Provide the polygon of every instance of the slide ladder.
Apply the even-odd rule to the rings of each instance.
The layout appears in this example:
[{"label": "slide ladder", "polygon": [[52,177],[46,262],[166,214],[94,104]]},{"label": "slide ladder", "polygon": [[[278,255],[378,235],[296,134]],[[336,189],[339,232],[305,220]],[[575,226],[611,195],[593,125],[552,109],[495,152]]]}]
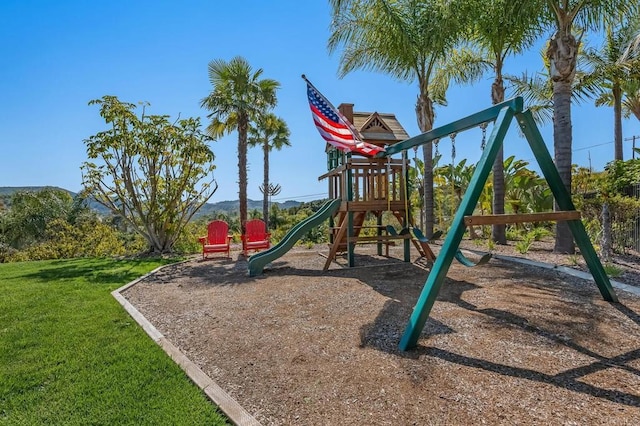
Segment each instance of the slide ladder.
[{"label": "slide ladder", "polygon": [[319,225],[325,220],[330,218],[338,209],[342,201],[340,199],[328,200],[316,213],[295,225],[283,238],[278,244],[265,251],[252,255],[248,260],[249,276],[255,276],[260,275],[266,265],[281,257],[291,249],[299,239],[305,235],[309,230]]}]

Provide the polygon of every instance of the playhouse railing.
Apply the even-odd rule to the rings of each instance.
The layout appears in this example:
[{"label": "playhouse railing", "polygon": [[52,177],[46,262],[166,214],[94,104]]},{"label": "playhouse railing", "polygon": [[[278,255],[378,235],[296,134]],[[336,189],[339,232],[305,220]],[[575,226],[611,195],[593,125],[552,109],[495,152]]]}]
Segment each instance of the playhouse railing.
[{"label": "playhouse railing", "polygon": [[398,203],[405,204],[405,191],[401,190],[405,187],[405,178],[401,159],[368,159],[351,157],[347,162],[320,176],[319,180],[328,179],[329,188],[328,192],[329,198],[340,199],[344,201],[373,204],[383,201],[394,205]]}]

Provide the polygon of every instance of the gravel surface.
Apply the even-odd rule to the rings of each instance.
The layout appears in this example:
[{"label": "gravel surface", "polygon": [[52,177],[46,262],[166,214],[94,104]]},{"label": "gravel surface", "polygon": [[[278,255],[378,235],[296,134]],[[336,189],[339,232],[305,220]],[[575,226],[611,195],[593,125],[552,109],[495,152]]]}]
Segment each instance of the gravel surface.
[{"label": "gravel surface", "polygon": [[[298,248],[272,264],[261,277],[248,277],[246,260],[235,251],[233,259],[196,260],[167,268],[126,290],[123,295],[158,329],[264,425],[382,425],[515,424],[522,425],[577,424],[637,425],[640,418],[640,297],[619,291],[620,303],[603,302],[594,283],[554,271],[493,259],[487,265],[469,268],[453,263],[416,349],[403,353],[396,348],[429,272],[411,251],[414,263],[403,263],[401,249],[392,247],[392,257],[375,256],[372,246],[357,247],[356,268],[345,268],[342,257],[326,272],[321,272],[328,249],[324,246],[308,250]],[[576,263],[574,258],[555,256],[544,247],[535,246],[524,256],[499,245],[495,252],[559,264]],[[625,270],[618,280],[639,286],[636,256],[617,260]],[[486,249],[466,240],[468,248]]]}]

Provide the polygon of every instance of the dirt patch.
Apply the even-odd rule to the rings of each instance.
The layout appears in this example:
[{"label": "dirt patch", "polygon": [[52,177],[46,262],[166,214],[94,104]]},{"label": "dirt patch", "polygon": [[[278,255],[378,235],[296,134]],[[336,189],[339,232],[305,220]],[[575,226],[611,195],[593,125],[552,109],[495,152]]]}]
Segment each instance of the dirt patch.
[{"label": "dirt patch", "polygon": [[438,424],[637,424],[640,414],[640,298],[620,291],[618,305],[603,301],[594,283],[552,271],[493,259],[486,265],[468,269],[454,262],[416,349],[403,353],[396,348],[429,271],[402,261],[401,249],[392,249],[392,258],[376,256],[371,248],[357,248],[356,268],[343,268],[339,262],[323,273],[324,258],[315,250],[297,249],[276,262],[259,277],[248,277],[246,260],[197,260],[168,268],[128,289],[123,295],[168,338],[264,425],[301,424],[433,425]]}]

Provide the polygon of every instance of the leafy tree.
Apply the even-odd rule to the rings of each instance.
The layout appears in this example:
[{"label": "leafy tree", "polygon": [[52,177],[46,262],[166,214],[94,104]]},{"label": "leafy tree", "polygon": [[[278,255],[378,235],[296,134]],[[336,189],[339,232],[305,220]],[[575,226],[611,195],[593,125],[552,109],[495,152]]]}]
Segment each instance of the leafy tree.
[{"label": "leafy tree", "polygon": [[214,140],[237,129],[238,135],[238,144],[237,149],[238,155],[240,218],[240,223],[243,234],[247,216],[247,156],[249,123],[277,104],[276,91],[279,87],[279,83],[271,79],[261,79],[263,69],[253,71],[249,63],[243,57],[236,57],[227,62],[219,59],[211,61],[208,66],[209,78],[213,88],[210,94],[201,101],[201,106],[212,112],[206,117],[212,120],[207,128],[207,132]]},{"label": "leafy tree", "polygon": [[626,191],[628,191],[631,186],[640,182],[640,159],[635,160],[619,161],[612,161],[605,166],[606,174],[605,183],[603,186],[603,192],[610,196],[615,195],[627,195]]},{"label": "leafy tree", "polygon": [[[607,21],[615,21],[626,15],[631,14],[639,8],[637,0],[594,0],[590,1],[574,0],[517,0],[512,3],[515,9],[521,9],[536,16],[540,16],[543,23],[549,23],[554,32],[549,42],[546,55],[550,63],[550,74],[553,85],[553,104],[554,148],[555,162],[562,180],[569,192],[571,190],[572,136],[571,103],[573,83],[576,75],[576,63],[581,42],[581,35],[576,36],[577,28],[589,31],[602,29]],[[556,229],[556,240],[554,250],[561,253],[574,253],[575,247],[571,233],[566,222],[558,222]]]},{"label": "leafy tree", "polygon": [[111,127],[92,136],[85,140],[88,158],[99,162],[86,161],[82,166],[84,189],[115,215],[121,216],[133,229],[145,238],[152,253],[169,253],[184,227],[198,210],[208,201],[218,187],[212,176],[214,155],[205,142],[208,138],[201,132],[199,119],[189,118],[170,123],[167,116],[145,115],[144,108],[141,117],[135,115],[135,104],[121,102],[114,96],[105,96],[88,104],[100,106],[100,114]]},{"label": "leafy tree", "polygon": [[67,191],[55,188],[45,188],[39,191],[19,191],[13,194],[11,201],[11,208],[4,216],[2,230],[5,242],[10,246],[16,249],[21,249],[27,246],[44,240],[47,224],[56,219],[65,219],[72,209],[73,199]]},{"label": "leafy tree", "polygon": [[248,142],[249,146],[262,146],[263,150],[264,173],[263,178],[263,219],[269,230],[269,205],[268,207],[269,194],[267,190],[269,187],[269,154],[272,149],[280,150],[285,146],[291,146],[289,139],[290,132],[286,122],[272,113],[268,113],[259,116],[255,122],[249,128]]},{"label": "leafy tree", "polygon": [[[444,91],[433,87],[433,81],[436,70],[444,65],[448,54],[454,47],[465,25],[464,14],[460,14],[456,2],[437,0],[416,1],[412,0],[330,0],[333,17],[328,45],[331,53],[343,47],[340,59],[340,76],[358,69],[373,70],[387,74],[402,81],[418,82],[418,95],[416,105],[416,116],[420,132],[432,130],[435,119],[434,103],[445,104]],[[423,147],[424,179],[425,232],[428,237],[432,235],[434,224],[433,147],[426,143]]]}]

